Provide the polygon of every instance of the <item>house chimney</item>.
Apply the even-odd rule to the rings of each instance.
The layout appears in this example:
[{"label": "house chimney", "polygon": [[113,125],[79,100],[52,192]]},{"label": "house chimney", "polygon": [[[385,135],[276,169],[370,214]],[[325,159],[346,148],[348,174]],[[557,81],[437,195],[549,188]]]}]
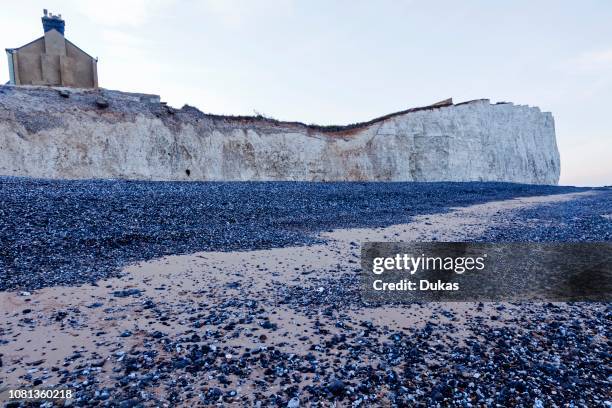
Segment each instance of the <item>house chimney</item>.
[{"label": "house chimney", "polygon": [[57,30],[60,34],[64,35],[65,22],[61,17],[61,13],[59,16],[48,13],[47,8],[43,10],[44,15],[42,18],[43,28],[45,33],[53,29]]}]

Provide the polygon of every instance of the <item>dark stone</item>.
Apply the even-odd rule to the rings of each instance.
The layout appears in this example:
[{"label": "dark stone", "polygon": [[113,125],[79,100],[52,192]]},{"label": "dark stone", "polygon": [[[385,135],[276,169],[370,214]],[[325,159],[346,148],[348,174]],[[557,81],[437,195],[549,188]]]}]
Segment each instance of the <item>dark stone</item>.
[{"label": "dark stone", "polygon": [[331,381],[327,387],[330,392],[334,395],[336,396],[340,396],[344,394],[346,388],[344,382],[338,379],[335,379]]},{"label": "dark stone", "polygon": [[113,292],[113,296],[118,297],[138,296],[143,292],[139,289],[133,288],[129,289],[127,289]]},{"label": "dark stone", "polygon": [[98,97],[95,101],[96,105],[100,108],[105,109],[105,108],[109,107],[109,101],[102,97]]}]

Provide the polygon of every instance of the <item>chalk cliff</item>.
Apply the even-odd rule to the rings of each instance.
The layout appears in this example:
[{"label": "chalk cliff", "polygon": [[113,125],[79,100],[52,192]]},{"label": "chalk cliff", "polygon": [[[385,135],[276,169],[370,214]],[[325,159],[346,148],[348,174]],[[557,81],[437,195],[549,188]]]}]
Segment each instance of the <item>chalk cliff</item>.
[{"label": "chalk cliff", "polygon": [[0,86],[0,175],[52,178],[113,178],[167,180],[296,180],[319,181],[355,180],[366,181],[501,181],[541,184],[557,184],[560,166],[552,115],[537,108],[506,103],[492,104],[487,100],[412,109],[358,124],[345,126],[315,126],[294,122],[284,122],[258,117],[231,117],[205,114],[187,105],[179,110],[165,105],[154,95],[134,94],[105,90],[86,90]]}]

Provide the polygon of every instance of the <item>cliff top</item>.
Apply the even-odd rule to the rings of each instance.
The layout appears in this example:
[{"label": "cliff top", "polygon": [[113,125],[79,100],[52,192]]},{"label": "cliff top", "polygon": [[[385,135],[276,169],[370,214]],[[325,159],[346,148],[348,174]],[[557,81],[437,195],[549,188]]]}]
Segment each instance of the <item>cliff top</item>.
[{"label": "cliff top", "polygon": [[[310,131],[343,135],[398,116],[426,110],[435,110],[476,103],[489,103],[489,99],[478,99],[455,104],[449,99],[430,105],[412,108],[395,112],[366,121],[343,125],[326,125],[308,124],[297,121],[284,121],[259,115],[255,116],[223,115],[205,113],[190,105],[185,105],[179,110],[160,101],[160,96],[152,94],[131,93],[100,88],[95,90],[53,87],[1,85],[0,90],[0,107],[27,112],[57,112],[73,109],[97,111],[105,117],[116,115],[133,115],[138,114],[153,115],[167,122],[175,122],[188,123],[192,121],[211,120],[217,125],[250,126],[260,128],[300,128]],[[500,102],[496,104],[508,104],[508,102]]]}]

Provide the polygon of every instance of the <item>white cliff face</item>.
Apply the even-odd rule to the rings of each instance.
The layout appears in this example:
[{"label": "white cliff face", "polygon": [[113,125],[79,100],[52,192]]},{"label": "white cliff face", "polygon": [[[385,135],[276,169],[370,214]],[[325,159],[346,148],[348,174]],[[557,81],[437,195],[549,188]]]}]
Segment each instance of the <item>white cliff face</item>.
[{"label": "white cliff face", "polygon": [[[532,107],[490,103],[484,100],[442,107],[432,107],[394,115],[354,127],[329,129],[262,119],[206,115],[192,108],[174,110],[144,96],[108,91],[75,91],[67,98],[60,96],[56,89],[21,88],[0,86],[0,175],[52,178],[115,178],[161,180],[286,180],[325,181],[355,180],[364,181],[500,181],[539,184],[557,184],[560,168],[552,115]],[[94,103],[101,93],[110,104],[103,110]]]}]

